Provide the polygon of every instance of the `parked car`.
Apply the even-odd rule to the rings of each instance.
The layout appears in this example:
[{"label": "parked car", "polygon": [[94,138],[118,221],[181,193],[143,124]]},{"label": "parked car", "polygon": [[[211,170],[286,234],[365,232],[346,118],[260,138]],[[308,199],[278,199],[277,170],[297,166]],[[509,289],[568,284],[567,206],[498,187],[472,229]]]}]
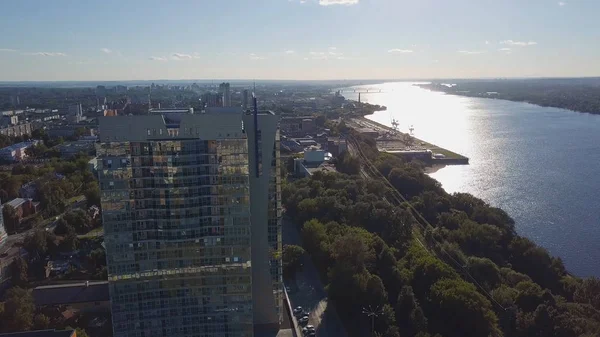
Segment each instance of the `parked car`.
[{"label": "parked car", "polygon": [[297,316],[303,312],[303,308],[300,306],[299,306],[294,309],[293,310],[293,314]]},{"label": "parked car", "polygon": [[303,325],[308,323],[309,319],[309,317],[307,316],[302,316],[302,317],[298,319],[299,324],[302,324]]}]

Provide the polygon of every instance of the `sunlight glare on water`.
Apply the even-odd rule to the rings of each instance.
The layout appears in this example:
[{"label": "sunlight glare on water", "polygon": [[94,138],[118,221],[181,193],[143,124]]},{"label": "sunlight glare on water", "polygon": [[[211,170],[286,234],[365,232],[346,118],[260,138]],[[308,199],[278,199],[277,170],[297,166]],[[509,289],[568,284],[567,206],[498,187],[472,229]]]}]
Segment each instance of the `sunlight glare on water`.
[{"label": "sunlight glare on water", "polygon": [[503,208],[515,219],[517,231],[561,257],[569,270],[580,276],[600,275],[600,268],[597,262],[600,258],[600,204],[598,200],[600,163],[600,116],[580,113],[554,108],[545,108],[529,104],[489,99],[454,96],[422,89],[410,83],[387,83],[346,88],[342,94],[349,99],[356,100],[358,96],[354,89],[362,91],[368,88],[370,93],[361,93],[361,101],[387,106],[387,111],[380,111],[366,118],[391,126],[392,118],[398,121],[400,131],[407,132],[412,124],[416,137],[469,157],[470,165],[448,166],[430,175],[441,182],[446,192],[466,192],[481,198],[492,205]]}]

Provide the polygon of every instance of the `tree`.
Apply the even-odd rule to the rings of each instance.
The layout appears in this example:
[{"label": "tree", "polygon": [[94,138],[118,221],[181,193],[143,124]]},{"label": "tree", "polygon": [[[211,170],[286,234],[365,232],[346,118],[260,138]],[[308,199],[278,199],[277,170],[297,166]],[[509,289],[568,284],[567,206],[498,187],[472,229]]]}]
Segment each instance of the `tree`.
[{"label": "tree", "polygon": [[50,324],[50,320],[48,317],[43,314],[36,314],[34,318],[34,329],[37,330],[41,330],[48,329]]},{"label": "tree", "polygon": [[492,310],[491,303],[482,295],[476,290],[475,286],[460,279],[443,279],[434,284],[431,289],[430,298],[430,311],[432,311],[430,328],[446,337],[461,337],[466,336],[479,337],[500,336],[497,326],[498,320],[495,314]]},{"label": "tree", "polygon": [[17,257],[14,261],[12,267],[12,279],[13,285],[23,286],[27,284],[28,278],[28,264],[25,259],[21,257]]},{"label": "tree", "polygon": [[302,247],[295,245],[284,245],[283,248],[282,258],[283,262],[283,273],[288,277],[293,276],[300,267],[302,263],[302,259],[306,251]]},{"label": "tree", "polygon": [[72,251],[78,249],[79,245],[79,239],[78,239],[76,234],[72,232],[70,233],[69,233],[64,237],[62,242],[60,243],[59,248],[62,251],[67,252]]},{"label": "tree", "polygon": [[76,232],[82,234],[88,232],[91,228],[91,219],[87,212],[78,208],[77,210],[67,212],[63,217],[64,221],[70,226],[74,228]]},{"label": "tree", "polygon": [[467,264],[467,268],[470,274],[488,291],[494,288],[500,283],[501,279],[500,272],[498,266],[493,262],[487,258],[469,257]]},{"label": "tree", "polygon": [[421,331],[427,331],[427,320],[413,292],[412,286],[404,286],[401,290],[396,303],[396,321],[398,322],[401,333],[401,335],[412,336]]},{"label": "tree", "polygon": [[600,311],[600,279],[593,277],[583,280],[579,286],[575,291],[573,296],[575,301],[581,303],[586,303],[591,305]]},{"label": "tree", "polygon": [[100,267],[106,266],[106,253],[104,249],[102,248],[97,248],[90,253],[90,260],[93,265],[97,268],[102,268]]},{"label": "tree", "polygon": [[80,328],[75,329],[76,331],[76,333],[77,337],[89,337],[87,333],[84,329]]},{"label": "tree", "polygon": [[48,249],[48,232],[41,228],[36,230],[30,235],[26,238],[24,242],[24,246],[31,256],[35,258],[38,257],[45,257],[47,253]]},{"label": "tree", "polygon": [[326,232],[325,227],[322,223],[315,219],[305,222],[304,224],[301,233],[305,249],[315,258],[318,259],[322,257],[323,251],[322,245],[326,243],[328,238]]},{"label": "tree", "polygon": [[3,322],[0,326],[5,327],[5,332],[18,332],[30,330],[33,326],[33,318],[35,310],[35,306],[31,292],[19,287],[13,287],[6,292],[6,300],[4,306],[4,314],[2,318]]},{"label": "tree", "polygon": [[4,226],[7,233],[12,233],[16,231],[18,227],[20,219],[16,210],[13,206],[6,204],[5,203],[2,207]]},{"label": "tree", "polygon": [[360,174],[360,159],[351,155],[348,151],[345,151],[340,154],[337,159],[336,164],[336,169],[340,172],[352,175]]}]

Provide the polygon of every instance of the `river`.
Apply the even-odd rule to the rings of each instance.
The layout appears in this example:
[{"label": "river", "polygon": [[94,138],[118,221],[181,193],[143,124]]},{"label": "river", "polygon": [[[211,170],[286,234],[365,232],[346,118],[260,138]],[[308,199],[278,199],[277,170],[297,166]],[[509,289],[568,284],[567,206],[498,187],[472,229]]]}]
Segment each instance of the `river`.
[{"label": "river", "polygon": [[347,87],[342,95],[355,101],[358,97],[353,88],[371,91],[361,94],[361,101],[387,106],[387,111],[377,112],[367,118],[389,126],[394,118],[400,123],[399,130],[406,132],[412,124],[416,137],[469,157],[470,165],[445,167],[430,175],[441,182],[447,192],[468,192],[505,211],[515,220],[518,233],[533,240],[550,251],[552,255],[561,257],[569,271],[579,276],[600,276],[600,116],[501,100],[455,96],[426,90],[405,82]]}]

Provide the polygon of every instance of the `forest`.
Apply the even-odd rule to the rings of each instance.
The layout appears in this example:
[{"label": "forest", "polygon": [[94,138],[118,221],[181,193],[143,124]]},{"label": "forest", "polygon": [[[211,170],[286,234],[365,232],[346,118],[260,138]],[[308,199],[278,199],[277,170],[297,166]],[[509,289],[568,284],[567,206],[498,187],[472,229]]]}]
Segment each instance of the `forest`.
[{"label": "forest", "polygon": [[[412,336],[426,337],[551,336],[598,336],[600,332],[600,279],[582,279],[570,275],[559,258],[551,257],[547,251],[530,240],[516,234],[514,222],[507,213],[469,194],[447,194],[439,183],[425,174],[421,165],[414,162],[406,163],[396,157],[380,153],[371,147],[369,155],[377,168],[423,218],[417,219],[406,203],[394,207],[385,200],[391,195],[391,188],[381,180],[366,179],[355,174],[357,160],[346,153],[338,165],[339,170],[347,173],[321,173],[286,184],[282,192],[286,213],[301,229],[305,249],[315,263],[327,288],[329,298],[334,304],[350,335],[359,336],[370,324],[361,311],[365,307],[381,308],[381,313],[375,321],[376,335],[385,337]],[[415,230],[422,225],[426,230]]]},{"label": "forest", "polygon": [[582,78],[580,79],[539,79],[517,80],[471,81],[458,81],[452,86],[441,83],[421,84],[420,87],[436,91],[440,91],[450,94],[463,96],[491,98],[530,103],[545,107],[553,107],[594,114],[600,114],[600,78]]}]

